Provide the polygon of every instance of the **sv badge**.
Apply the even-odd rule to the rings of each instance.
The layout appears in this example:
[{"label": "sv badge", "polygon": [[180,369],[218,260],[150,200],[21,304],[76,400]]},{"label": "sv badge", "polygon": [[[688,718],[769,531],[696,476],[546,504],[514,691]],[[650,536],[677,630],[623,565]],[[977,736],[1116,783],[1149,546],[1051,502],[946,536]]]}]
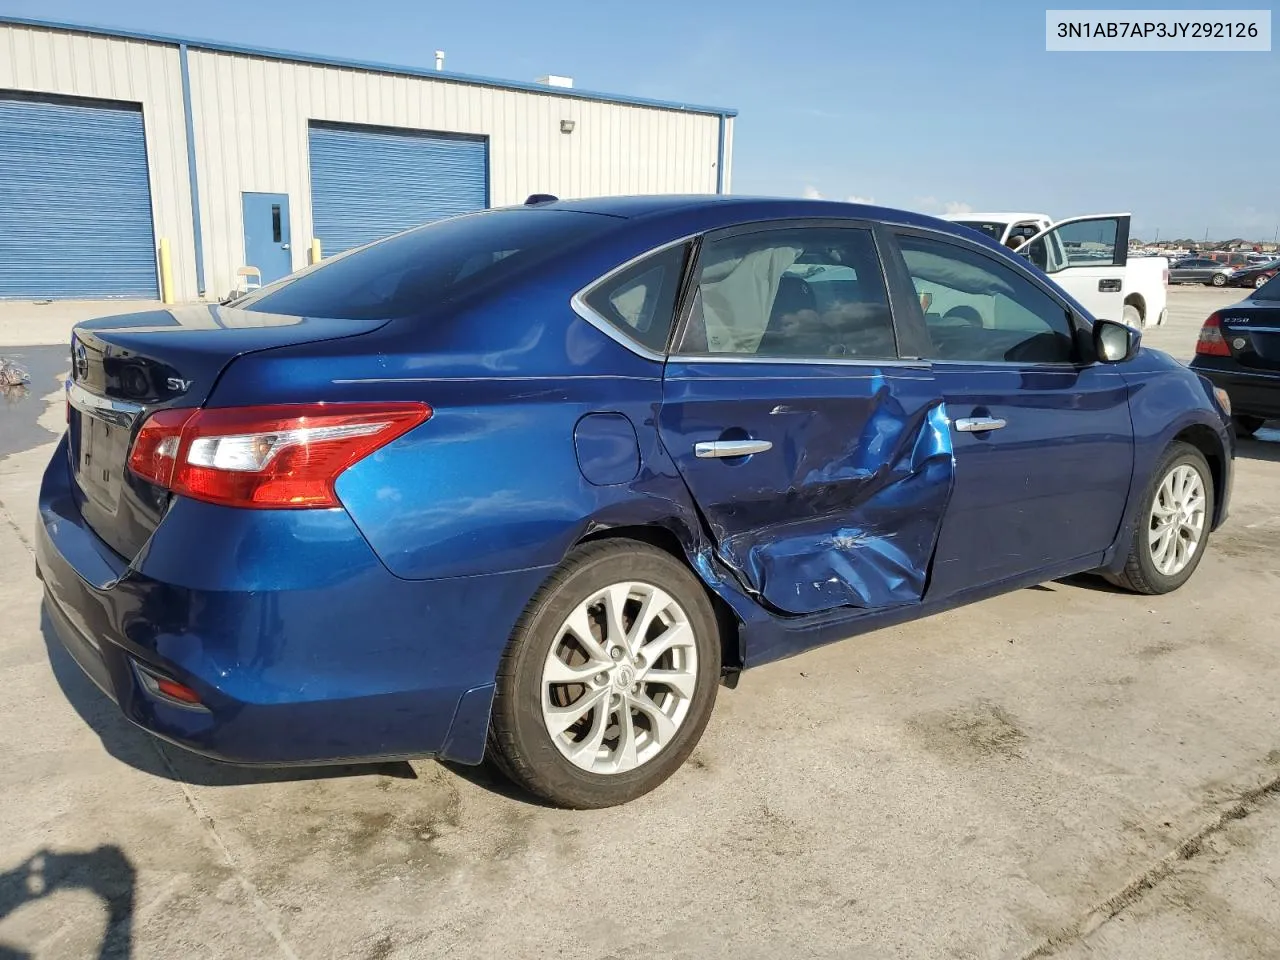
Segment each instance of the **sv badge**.
[{"label": "sv badge", "polygon": [[194,381],[178,378],[167,378],[166,385],[169,390],[176,392],[186,392]]}]

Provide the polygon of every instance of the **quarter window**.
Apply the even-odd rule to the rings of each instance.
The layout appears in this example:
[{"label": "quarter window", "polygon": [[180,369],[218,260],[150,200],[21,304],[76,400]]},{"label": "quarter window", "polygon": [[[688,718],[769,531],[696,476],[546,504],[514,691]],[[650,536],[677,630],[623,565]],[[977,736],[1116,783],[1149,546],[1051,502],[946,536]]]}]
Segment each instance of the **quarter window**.
[{"label": "quarter window", "polygon": [[680,245],[657,253],[616,274],[594,288],[586,295],[585,300],[592,310],[617,330],[655,352],[663,352],[666,347],[688,251],[687,245]]},{"label": "quarter window", "polygon": [[677,352],[689,355],[735,355],[761,358],[808,359],[847,358],[887,359],[897,357],[891,313],[880,261],[869,229],[814,227],[761,232],[711,241],[703,245],[692,311]]},{"label": "quarter window", "polygon": [[899,236],[899,245],[924,311],[926,327],[934,349],[929,358],[940,360],[1026,363],[1071,362],[1075,354],[1070,316],[1067,309],[1029,280],[990,257],[950,243],[913,236]]}]

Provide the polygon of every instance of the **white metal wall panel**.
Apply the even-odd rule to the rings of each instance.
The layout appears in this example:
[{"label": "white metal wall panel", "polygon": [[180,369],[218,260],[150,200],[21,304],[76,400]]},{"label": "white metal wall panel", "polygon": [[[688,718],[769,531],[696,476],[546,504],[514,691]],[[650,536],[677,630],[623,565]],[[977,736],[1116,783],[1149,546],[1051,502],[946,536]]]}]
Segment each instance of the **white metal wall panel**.
[{"label": "white metal wall panel", "polygon": [[[235,269],[244,264],[241,193],[247,191],[289,194],[295,269],[305,265],[308,242],[314,236],[307,128],[312,121],[448,132],[489,138],[489,204],[521,203],[529,194],[543,192],[566,198],[631,193],[713,193],[716,188],[719,116],[568,98],[549,88],[547,94],[477,86],[449,80],[406,76],[192,49],[189,54],[208,287],[214,296],[233,289]],[[560,133],[564,118],[576,122],[573,134]]]},{"label": "white metal wall panel", "polygon": [[100,101],[43,101],[0,94],[0,298],[33,299],[82,299],[104,297],[157,298],[157,271],[143,121],[140,109],[123,105],[105,105]]},{"label": "white metal wall panel", "polygon": [[309,134],[309,148],[313,229],[326,256],[335,254],[424,223],[486,208],[487,202],[488,147],[485,138],[446,136],[426,132],[352,126],[312,125]]},{"label": "white metal wall panel", "polygon": [[146,137],[146,156],[152,204],[154,238],[170,238],[177,298],[193,299],[197,296],[194,260],[194,246],[178,47],[165,44],[0,23],[0,89],[141,103]]},{"label": "white metal wall panel", "polygon": [[723,157],[723,171],[722,192],[728,194],[732,192],[731,182],[733,145],[734,141],[733,137],[735,118],[728,116],[725,120],[725,137]]}]

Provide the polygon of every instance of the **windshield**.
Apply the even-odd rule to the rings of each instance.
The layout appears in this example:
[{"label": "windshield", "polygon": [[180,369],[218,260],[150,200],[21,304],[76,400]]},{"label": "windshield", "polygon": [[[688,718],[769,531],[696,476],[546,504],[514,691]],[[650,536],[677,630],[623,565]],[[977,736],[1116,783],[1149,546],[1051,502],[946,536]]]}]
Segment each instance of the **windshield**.
[{"label": "windshield", "polygon": [[1256,289],[1251,298],[1256,301],[1280,301],[1280,273],[1270,279],[1261,287]]},{"label": "windshield", "polygon": [[956,221],[962,225],[979,231],[998,242],[1002,240],[1004,234],[1009,224],[1002,222],[968,220]]},{"label": "windshield", "polygon": [[595,235],[618,221],[590,213],[550,210],[504,209],[456,217],[413,229],[356,249],[286,277],[235,303],[236,307],[246,310],[300,316],[369,320],[392,319],[418,315],[486,288]]}]

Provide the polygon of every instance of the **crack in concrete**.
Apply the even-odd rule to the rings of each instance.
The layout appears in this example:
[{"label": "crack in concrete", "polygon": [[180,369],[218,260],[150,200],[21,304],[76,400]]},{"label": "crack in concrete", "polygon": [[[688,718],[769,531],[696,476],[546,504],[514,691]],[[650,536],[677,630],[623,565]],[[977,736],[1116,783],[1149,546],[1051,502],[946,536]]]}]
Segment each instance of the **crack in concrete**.
[{"label": "crack in concrete", "polygon": [[20,527],[7,507],[3,500],[0,500],[0,515],[2,515],[5,523],[12,529],[19,541],[34,559],[34,549],[33,545],[24,534]]},{"label": "crack in concrete", "polygon": [[1249,816],[1269,797],[1280,794],[1280,773],[1244,792],[1209,821],[1178,843],[1175,847],[1115,893],[1086,911],[1076,922],[1047,937],[1030,949],[1016,955],[1010,960],[1035,960],[1052,956],[1067,946],[1085,940],[1105,924],[1142,898],[1148,892],[1175,874],[1179,865],[1196,857],[1202,850],[1207,839],[1223,830],[1231,823]]},{"label": "crack in concrete", "polygon": [[277,912],[266,901],[256,886],[246,875],[221,836],[213,817],[207,812],[186,781],[182,779],[160,744],[153,741],[152,745],[171,776],[179,786],[189,808],[209,836],[249,900],[258,921],[275,942],[281,956],[289,960],[300,960],[286,936],[278,921]]}]

